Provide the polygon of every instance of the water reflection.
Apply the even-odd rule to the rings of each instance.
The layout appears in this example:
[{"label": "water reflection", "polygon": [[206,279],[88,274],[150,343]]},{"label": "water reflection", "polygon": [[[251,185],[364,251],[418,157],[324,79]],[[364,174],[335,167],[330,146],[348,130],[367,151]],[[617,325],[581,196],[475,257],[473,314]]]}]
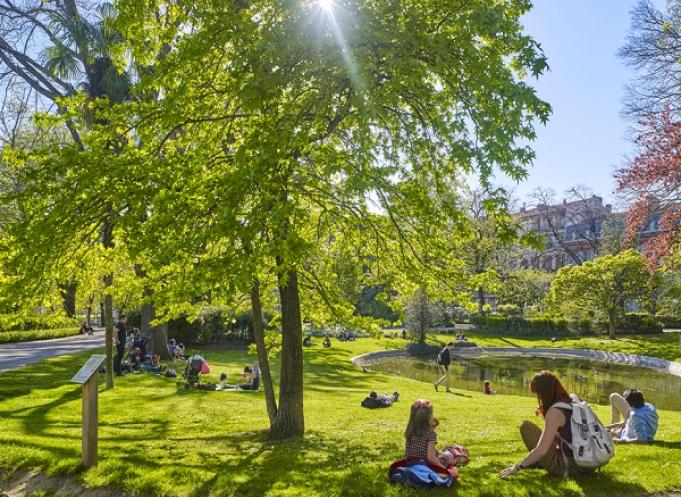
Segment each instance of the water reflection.
[{"label": "water reflection", "polygon": [[[607,404],[609,394],[613,392],[622,392],[627,388],[637,388],[643,391],[646,399],[661,409],[681,410],[681,378],[668,374],[648,369],[579,359],[550,358],[502,357],[483,357],[454,361],[451,366],[451,385],[455,388],[482,392],[483,382],[487,380],[491,382],[491,387],[500,394],[512,394],[530,396],[529,383],[533,375],[538,371],[547,369],[556,373],[569,391],[592,403]],[[371,364],[368,369],[400,375],[431,383],[439,376],[437,367],[434,360],[427,360],[410,357],[395,357],[383,359]]]}]

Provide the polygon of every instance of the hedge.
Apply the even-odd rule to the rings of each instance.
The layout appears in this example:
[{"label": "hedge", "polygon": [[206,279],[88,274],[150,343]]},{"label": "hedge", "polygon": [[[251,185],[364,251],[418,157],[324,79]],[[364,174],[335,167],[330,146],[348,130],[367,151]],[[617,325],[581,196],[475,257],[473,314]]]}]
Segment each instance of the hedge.
[{"label": "hedge", "polygon": [[[213,343],[240,342],[250,343],[254,341],[253,328],[253,318],[251,312],[245,312],[233,318],[226,317],[222,309],[214,308],[206,311],[198,318],[190,322],[185,316],[168,321],[168,337],[186,345],[205,345]],[[268,321],[272,320],[271,316],[267,314],[263,317]]]},{"label": "hedge", "polygon": [[537,317],[533,318],[524,318],[517,316],[480,315],[471,317],[471,322],[477,332],[506,335],[511,336],[532,336],[541,337],[561,336],[568,335],[572,333],[568,325],[568,321],[564,319],[560,318]]},{"label": "hedge", "polygon": [[[652,334],[661,333],[664,325],[657,317],[643,313],[628,313],[623,316],[618,318],[616,324],[616,332],[619,334]],[[599,323],[599,330],[603,333],[607,333],[608,324],[605,320]]]},{"label": "hedge", "polygon": [[33,316],[20,315],[16,314],[0,314],[0,332],[15,331],[23,331],[42,330],[73,327],[78,327],[80,323],[78,319],[74,318],[70,318],[62,314],[49,314]]},{"label": "hedge", "polygon": [[[471,318],[471,322],[477,332],[513,336],[546,337],[574,335],[578,336],[598,334],[607,334],[608,324],[605,320],[594,323],[588,320],[570,321],[562,318],[544,317],[523,318],[518,316],[478,315]],[[628,313],[617,319],[616,328],[618,334],[654,334],[662,332],[663,327],[671,327],[675,324],[681,324],[668,317],[658,317],[641,313]]]},{"label": "hedge", "polygon": [[0,344],[5,343],[12,343],[32,341],[53,339],[79,335],[79,327],[69,327],[67,328],[43,329],[20,331],[4,331],[0,332]]}]

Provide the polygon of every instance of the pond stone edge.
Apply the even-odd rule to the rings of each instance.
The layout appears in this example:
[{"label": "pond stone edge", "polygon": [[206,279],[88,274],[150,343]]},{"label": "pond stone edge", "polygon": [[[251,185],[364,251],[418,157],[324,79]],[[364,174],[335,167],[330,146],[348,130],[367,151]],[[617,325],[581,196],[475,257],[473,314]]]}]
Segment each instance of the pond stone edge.
[{"label": "pond stone edge", "polygon": [[[681,378],[681,363],[646,356],[587,349],[530,348],[506,347],[477,347],[473,348],[455,350],[453,356],[461,358],[472,357],[478,357],[483,355],[498,356],[547,357],[573,358],[595,360],[615,364],[642,367],[668,373]],[[388,358],[406,356],[410,355],[406,349],[393,349],[376,351],[356,356],[351,359],[352,364],[361,367],[367,366],[374,362]]]}]

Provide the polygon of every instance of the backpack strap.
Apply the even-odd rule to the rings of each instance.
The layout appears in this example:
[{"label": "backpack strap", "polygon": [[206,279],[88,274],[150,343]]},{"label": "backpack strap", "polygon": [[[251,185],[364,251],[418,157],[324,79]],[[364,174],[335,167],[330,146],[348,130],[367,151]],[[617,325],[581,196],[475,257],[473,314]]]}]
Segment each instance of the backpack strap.
[{"label": "backpack strap", "polygon": [[[564,465],[563,477],[568,479],[569,473],[569,460],[565,452],[565,445],[573,451],[573,447],[571,441],[565,440],[557,431],[557,436],[560,441],[562,445],[561,450],[561,454],[563,459]],[[573,411],[574,406],[565,402],[558,402],[554,404],[553,403],[552,407]],[[569,423],[572,421],[568,418],[565,423]]]}]

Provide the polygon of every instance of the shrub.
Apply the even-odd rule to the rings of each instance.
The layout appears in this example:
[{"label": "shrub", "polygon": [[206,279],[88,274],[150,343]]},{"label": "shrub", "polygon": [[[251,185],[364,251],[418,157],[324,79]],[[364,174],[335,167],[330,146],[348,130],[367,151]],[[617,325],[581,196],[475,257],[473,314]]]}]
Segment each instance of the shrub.
[{"label": "shrub", "polygon": [[663,328],[676,329],[681,329],[681,318],[674,316],[656,316],[656,318],[661,324]]},{"label": "shrub", "polygon": [[79,327],[74,326],[64,328],[31,330],[23,331],[4,331],[0,332],[0,343],[11,343],[44,340],[73,336],[79,334]]},{"label": "shrub", "polygon": [[50,313],[52,314],[34,315],[28,316],[16,314],[4,314],[0,315],[0,332],[10,331],[31,330],[45,330],[50,329],[74,327],[78,328],[79,324],[79,320],[75,318],[70,318],[61,313]]},{"label": "shrub", "polygon": [[204,345],[229,341],[242,341],[249,343],[254,340],[253,329],[253,320],[251,312],[245,312],[234,318],[227,318],[222,308],[210,308],[203,311],[197,318],[190,322],[185,315],[168,322],[168,338],[175,338],[177,342],[187,345]]},{"label": "shrub", "polygon": [[513,336],[530,336],[541,337],[564,336],[572,333],[568,325],[568,321],[562,318],[537,317],[525,319],[519,316],[477,315],[472,318],[471,321],[477,331],[483,333],[489,333]]},{"label": "shrub", "polygon": [[501,304],[497,306],[496,311],[503,316],[520,316],[522,313],[522,309],[518,305],[512,304]]},{"label": "shrub", "polygon": [[[607,322],[603,321],[595,323],[587,319],[569,321],[561,317],[543,315],[531,318],[524,318],[517,316],[477,315],[471,320],[477,332],[513,336],[547,337],[573,335],[590,335],[598,333],[607,334]],[[617,324],[618,333],[627,334],[653,334],[662,332],[663,324],[661,320],[651,315],[640,313],[629,313],[618,319]]]},{"label": "shrub", "polygon": [[[661,333],[663,328],[663,323],[654,316],[643,313],[628,313],[623,316],[619,317],[616,322],[616,328],[618,333],[623,334],[652,334]],[[604,333],[607,333],[607,322],[603,321],[598,323],[598,329]]]}]

